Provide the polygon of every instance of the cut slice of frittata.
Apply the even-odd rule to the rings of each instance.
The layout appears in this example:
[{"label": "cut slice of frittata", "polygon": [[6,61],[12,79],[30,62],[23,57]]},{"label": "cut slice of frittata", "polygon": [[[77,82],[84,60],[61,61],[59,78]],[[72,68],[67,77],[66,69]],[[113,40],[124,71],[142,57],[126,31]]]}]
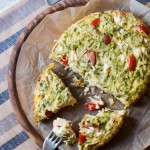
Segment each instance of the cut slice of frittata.
[{"label": "cut slice of frittata", "polygon": [[36,122],[38,122],[45,119],[49,119],[51,117],[52,113],[56,113],[61,109],[64,107],[71,105],[73,106],[76,102],[75,98],[73,98],[69,90],[64,84],[62,80],[51,70],[51,65],[48,66],[48,67],[44,69],[44,70],[40,76],[36,84],[34,95],[34,117]]},{"label": "cut slice of frittata", "polygon": [[106,109],[102,109],[102,111],[98,111],[100,112],[95,116],[90,115],[86,114],[79,125],[80,129],[79,134],[78,144],[79,150],[94,150],[102,146],[110,140],[119,130],[123,123],[123,119],[125,115],[125,110],[112,110],[105,108]]},{"label": "cut slice of frittata", "polygon": [[58,137],[62,137],[63,138],[65,143],[67,144],[65,145],[70,145],[74,144],[77,140],[76,134],[74,130],[73,129],[71,122],[72,121],[65,120],[67,119],[58,118],[57,119],[53,121],[53,131]]}]

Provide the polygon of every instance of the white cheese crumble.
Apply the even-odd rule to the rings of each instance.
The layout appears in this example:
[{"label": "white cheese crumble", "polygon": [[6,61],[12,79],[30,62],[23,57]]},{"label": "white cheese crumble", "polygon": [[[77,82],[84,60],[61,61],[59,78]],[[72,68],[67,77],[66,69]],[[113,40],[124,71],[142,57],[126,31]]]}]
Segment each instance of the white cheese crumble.
[{"label": "white cheese crumble", "polygon": [[141,48],[137,48],[134,50],[134,54],[137,59],[140,55],[141,53]]},{"label": "white cheese crumble", "polygon": [[145,51],[145,47],[142,47],[141,49],[144,54]]},{"label": "white cheese crumble", "polygon": [[62,45],[59,45],[57,48],[58,52],[63,52],[63,48]]},{"label": "white cheese crumble", "polygon": [[117,41],[117,43],[120,49],[122,49],[123,45],[124,46],[128,47],[130,45],[128,43],[121,41]]},{"label": "white cheese crumble", "polygon": [[103,73],[106,74],[109,72],[110,64],[106,63],[108,64],[104,64],[103,69]]},{"label": "white cheese crumble", "polygon": [[120,16],[114,15],[114,19],[115,23],[121,26],[122,26],[123,22]]},{"label": "white cheese crumble", "polygon": [[120,57],[121,62],[124,63],[125,61],[125,56],[122,54]]},{"label": "white cheese crumble", "polygon": [[85,87],[84,92],[84,93],[88,93],[90,89],[88,88],[90,87]]},{"label": "white cheese crumble", "polygon": [[144,37],[144,42],[147,43],[147,39],[145,38]]},{"label": "white cheese crumble", "polygon": [[114,15],[114,21],[117,23],[115,24],[119,24],[121,22],[121,18],[118,16]]},{"label": "white cheese crumble", "polygon": [[70,54],[70,58],[74,59],[72,60],[77,60],[77,56],[74,51],[71,51]]},{"label": "white cheese crumble", "polygon": [[121,35],[124,31],[124,29],[120,29],[120,30]]}]

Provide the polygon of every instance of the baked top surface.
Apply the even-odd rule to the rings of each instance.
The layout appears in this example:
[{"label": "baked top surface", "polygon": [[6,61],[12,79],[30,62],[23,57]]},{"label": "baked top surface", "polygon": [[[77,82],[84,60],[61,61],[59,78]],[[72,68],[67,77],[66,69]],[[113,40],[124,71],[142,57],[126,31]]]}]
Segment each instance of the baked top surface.
[{"label": "baked top surface", "polygon": [[98,87],[107,92],[112,94],[120,100],[124,105],[129,106],[141,97],[141,96],[146,89],[149,81],[150,73],[149,71],[150,67],[150,39],[149,30],[143,22],[132,15],[131,13],[123,12],[117,10],[115,11],[110,11],[94,13],[87,16],[80,20],[76,23],[69,27],[60,37],[56,43],[51,53],[50,57],[63,64],[68,66],[73,71],[80,74],[83,78],[83,79],[88,81],[90,85]]},{"label": "baked top surface", "polygon": [[37,122],[42,120],[47,119],[53,114],[51,113],[56,113],[61,109],[64,107],[71,105],[73,106],[76,102],[76,101],[72,96],[69,90],[64,84],[62,80],[52,71],[51,66],[50,64],[49,66],[44,69],[39,78],[36,84],[36,86],[34,94],[34,113],[35,121],[37,121]]},{"label": "baked top surface", "polygon": [[99,111],[99,113],[95,116],[94,116],[87,114],[84,116],[80,124],[79,125],[80,129],[79,142],[79,150],[85,150],[96,149],[101,146],[102,146],[110,140],[119,130],[123,123],[123,119],[125,115],[125,111],[123,110],[111,110],[106,108]]}]

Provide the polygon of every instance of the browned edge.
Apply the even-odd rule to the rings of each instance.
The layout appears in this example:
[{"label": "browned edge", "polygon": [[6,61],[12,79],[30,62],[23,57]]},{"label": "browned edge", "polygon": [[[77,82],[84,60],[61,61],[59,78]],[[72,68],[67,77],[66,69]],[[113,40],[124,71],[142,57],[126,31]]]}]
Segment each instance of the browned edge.
[{"label": "browned edge", "polygon": [[12,51],[9,63],[8,74],[7,78],[8,84],[8,88],[9,94],[13,109],[16,115],[18,120],[23,128],[29,136],[30,137],[32,138],[39,147],[42,147],[44,139],[42,137],[31,124],[27,118],[25,113],[22,107],[18,96],[16,84],[16,69],[17,63],[21,48],[22,45],[25,41],[34,28],[43,20],[46,15],[62,10],[68,7],[75,6],[77,6],[85,4],[87,0],[64,0],[50,7],[41,13],[30,22],[21,34],[18,39]]}]

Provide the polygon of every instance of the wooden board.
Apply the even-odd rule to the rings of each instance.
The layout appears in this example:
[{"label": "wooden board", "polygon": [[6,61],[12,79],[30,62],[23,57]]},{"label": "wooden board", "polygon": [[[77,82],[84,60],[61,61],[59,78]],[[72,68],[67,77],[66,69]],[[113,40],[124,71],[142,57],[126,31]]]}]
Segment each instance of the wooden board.
[{"label": "wooden board", "polygon": [[41,13],[30,22],[25,29],[21,34],[18,39],[13,49],[10,59],[9,63],[8,78],[7,76],[8,84],[8,88],[9,94],[13,108],[14,111],[17,117],[17,118],[21,125],[27,133],[35,142],[38,146],[42,147],[44,139],[42,137],[31,124],[27,118],[24,112],[19,99],[16,86],[16,69],[17,63],[21,48],[22,45],[25,41],[34,28],[44,19],[46,15],[62,10],[68,7],[75,6],[83,5],[89,0],[64,0],[50,7],[43,12]]}]

